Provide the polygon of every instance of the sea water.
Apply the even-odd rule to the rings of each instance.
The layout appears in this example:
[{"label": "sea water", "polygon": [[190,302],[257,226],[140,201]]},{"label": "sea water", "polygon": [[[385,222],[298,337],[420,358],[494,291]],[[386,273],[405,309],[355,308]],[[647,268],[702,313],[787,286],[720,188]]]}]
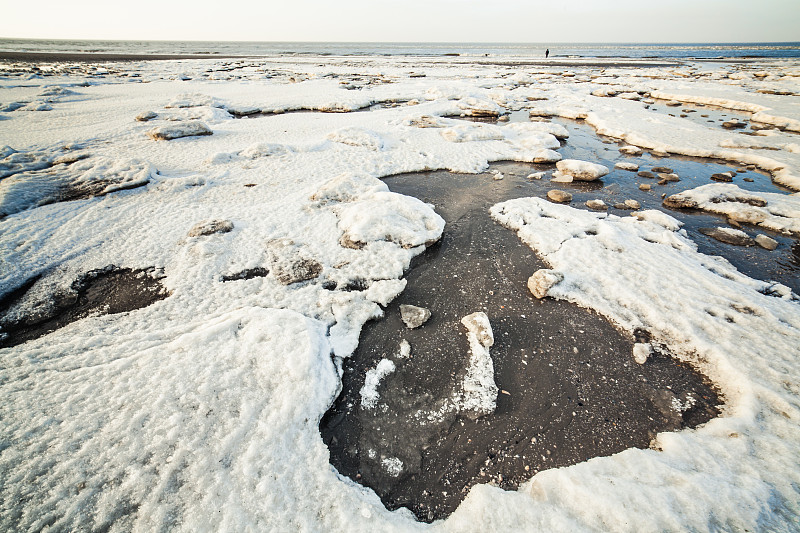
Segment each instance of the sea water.
[{"label": "sea water", "polygon": [[0,39],[0,52],[86,53],[133,54],[168,54],[183,55],[190,54],[264,56],[326,55],[341,56],[359,55],[376,56],[441,56],[544,57],[546,48],[550,50],[550,58],[692,58],[705,59],[762,58],[800,58],[800,42],[768,43],[681,43],[675,44],[653,43],[410,43],[300,42],[176,41],[53,40]]}]

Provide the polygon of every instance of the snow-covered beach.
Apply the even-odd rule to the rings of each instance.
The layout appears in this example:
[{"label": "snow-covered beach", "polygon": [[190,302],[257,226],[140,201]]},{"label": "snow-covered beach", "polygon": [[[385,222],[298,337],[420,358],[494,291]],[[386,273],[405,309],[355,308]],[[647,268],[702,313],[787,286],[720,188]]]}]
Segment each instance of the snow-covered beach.
[{"label": "snow-covered beach", "polygon": [[[800,511],[800,300],[789,284],[742,274],[731,261],[703,253],[683,217],[709,216],[733,238],[744,232],[753,254],[785,263],[785,277],[797,275],[800,244],[800,61],[795,59],[726,61],[585,59],[495,61],[466,56],[304,56],[116,62],[0,63],[0,417],[0,525],[7,530],[343,531],[472,530],[797,530]],[[497,161],[530,166],[530,181],[570,193],[575,199],[562,205],[532,194],[487,206],[487,213],[543,260],[542,293],[599,313],[632,339],[638,330],[649,335],[628,354],[630,366],[646,365],[653,346],[662,348],[708,377],[724,401],[719,416],[694,429],[659,433],[646,449],[633,448],[563,468],[541,470],[513,491],[486,482],[473,485],[450,517],[425,525],[406,509],[388,511],[375,493],[334,470],[318,425],[341,391],[344,361],[355,352],[363,324],[382,317],[388,305],[407,288],[408,267],[449,231],[438,205],[391,191],[381,177],[440,170],[503,181]],[[491,370],[491,329],[465,325],[452,330],[452,343],[472,334],[462,388],[452,392],[448,413],[469,419],[491,410],[503,384],[484,379]],[[107,309],[103,300],[43,336],[14,339],[18,331],[48,321],[92,292],[93,280],[130,279],[143,279],[132,309]],[[364,408],[381,410],[381,394],[413,351],[413,344],[373,368]],[[569,146],[573,119],[610,141],[607,160],[629,163],[626,170]],[[655,170],[680,156],[715,171],[694,175]],[[484,313],[491,327],[503,313],[490,303],[462,314]],[[403,461],[391,456],[383,458],[388,474],[403,476]],[[676,413],[689,408],[676,397]]]}]

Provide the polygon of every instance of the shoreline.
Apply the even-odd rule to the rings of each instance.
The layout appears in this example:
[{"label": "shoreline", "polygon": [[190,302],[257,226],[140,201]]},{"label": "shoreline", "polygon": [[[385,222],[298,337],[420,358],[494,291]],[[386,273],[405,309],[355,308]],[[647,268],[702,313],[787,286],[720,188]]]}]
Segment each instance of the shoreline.
[{"label": "shoreline", "polygon": [[177,60],[192,59],[242,59],[256,57],[252,56],[206,54],[137,54],[61,52],[0,52],[0,62],[114,62],[137,61]]}]

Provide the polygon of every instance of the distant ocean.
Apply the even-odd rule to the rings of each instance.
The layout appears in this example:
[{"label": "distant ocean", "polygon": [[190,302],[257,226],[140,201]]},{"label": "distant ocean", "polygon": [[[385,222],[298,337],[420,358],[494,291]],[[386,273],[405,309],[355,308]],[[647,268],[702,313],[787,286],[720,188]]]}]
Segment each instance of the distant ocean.
[{"label": "distant ocean", "polygon": [[552,58],[692,58],[705,59],[762,58],[800,58],[800,42],[776,43],[682,43],[678,44],[606,43],[366,43],[282,42],[217,42],[195,41],[125,41],[0,39],[0,52],[46,52],[130,54],[170,54],[174,55],[197,54],[239,56],[286,56],[309,55],[354,56],[446,56],[450,55],[508,57],[542,57],[548,47]]}]

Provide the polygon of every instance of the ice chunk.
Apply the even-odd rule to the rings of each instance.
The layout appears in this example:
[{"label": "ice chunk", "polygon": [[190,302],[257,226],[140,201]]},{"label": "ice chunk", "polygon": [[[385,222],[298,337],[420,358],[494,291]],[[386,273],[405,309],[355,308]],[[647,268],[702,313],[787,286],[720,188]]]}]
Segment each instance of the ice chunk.
[{"label": "ice chunk", "polygon": [[462,318],[461,322],[467,329],[467,335],[470,347],[470,354],[467,370],[462,384],[463,390],[456,393],[455,404],[459,411],[472,418],[476,418],[494,412],[499,389],[494,380],[494,368],[489,349],[494,343],[492,328],[487,315],[482,312],[477,312]]},{"label": "ice chunk", "polygon": [[372,409],[376,407],[379,397],[378,387],[383,379],[388,375],[395,371],[396,367],[393,361],[386,359],[382,359],[373,370],[371,369],[366,372],[364,386],[360,389],[361,405],[367,409]]},{"label": "ice chunk", "polygon": [[556,166],[561,173],[571,175],[575,180],[586,181],[593,181],[609,173],[609,169],[603,165],[574,159],[566,159],[558,162]]},{"label": "ice chunk", "polygon": [[563,281],[564,277],[561,273],[548,269],[540,269],[530,276],[527,283],[528,288],[533,296],[539,299],[544,298],[551,287]]},{"label": "ice chunk", "polygon": [[201,122],[197,121],[187,121],[174,124],[159,126],[152,129],[147,132],[148,136],[155,140],[171,140],[185,137],[196,136],[207,136],[213,133],[208,126]]},{"label": "ice chunk", "polygon": [[351,242],[364,244],[375,241],[388,241],[396,243],[405,248],[430,245],[440,238],[444,227],[444,220],[428,205],[415,198],[387,191],[373,193],[358,201],[345,204],[341,207],[339,214],[339,227]]},{"label": "ice chunk", "polygon": [[345,128],[331,133],[326,137],[331,141],[352,146],[361,147],[377,151],[382,150],[385,146],[385,142],[381,135],[372,130],[356,127]]}]

